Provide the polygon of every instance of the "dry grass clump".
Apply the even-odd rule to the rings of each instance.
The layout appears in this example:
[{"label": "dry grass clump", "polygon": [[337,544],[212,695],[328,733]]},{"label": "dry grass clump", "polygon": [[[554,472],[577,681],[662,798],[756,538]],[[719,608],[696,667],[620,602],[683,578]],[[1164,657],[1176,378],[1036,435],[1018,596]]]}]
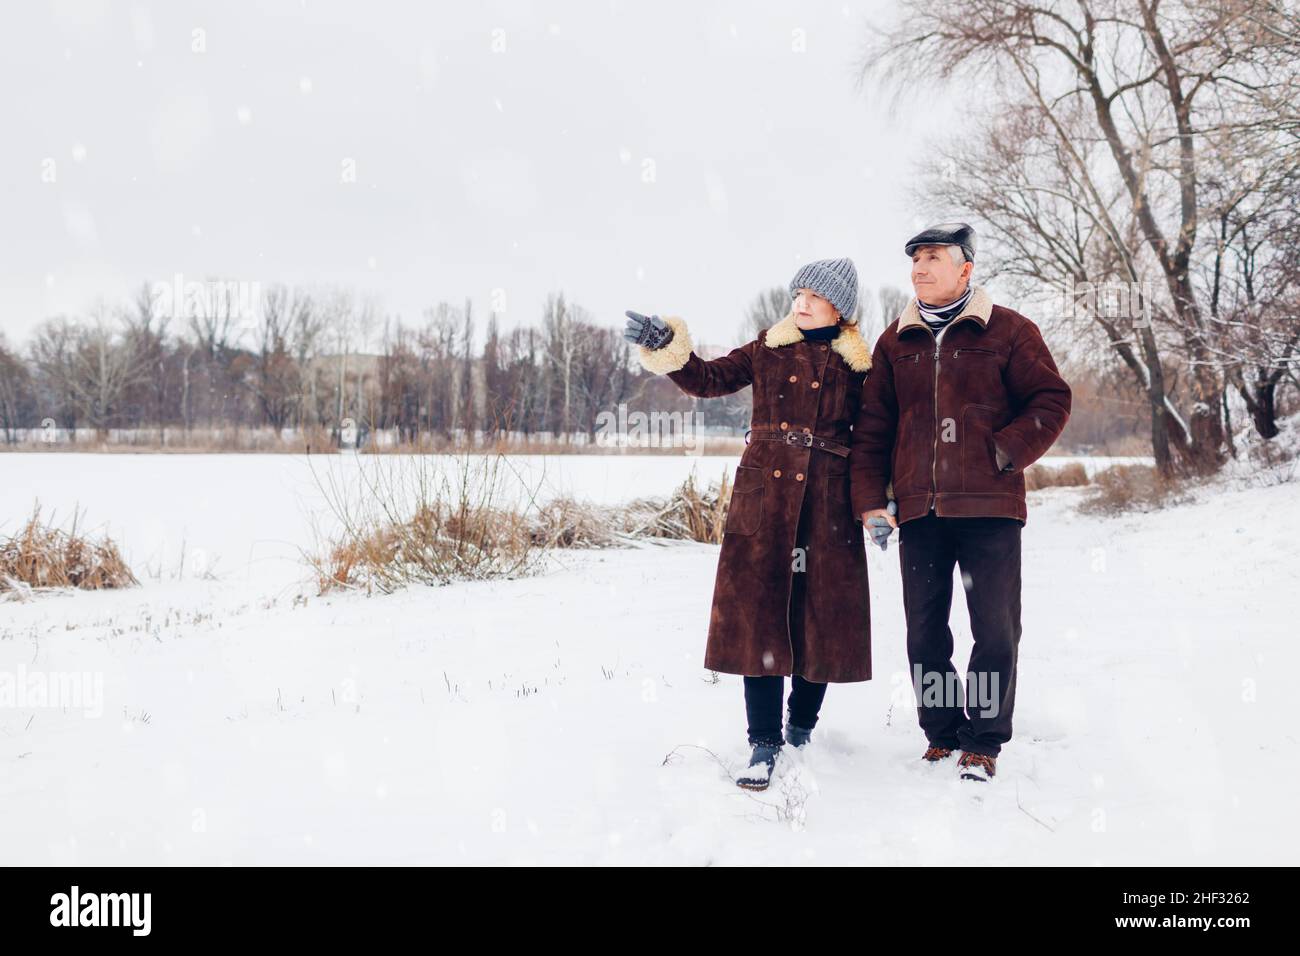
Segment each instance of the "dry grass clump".
[{"label": "dry grass clump", "polygon": [[521,576],[536,572],[551,549],[618,547],[640,539],[674,539],[721,543],[731,486],[725,473],[720,483],[701,489],[692,475],[667,498],[643,498],[623,507],[599,506],[562,497],[539,503],[533,490],[517,505],[500,493],[499,482],[506,459],[459,457],[452,469],[440,469],[431,458],[406,461],[386,457],[373,459],[374,467],[363,473],[362,499],[332,483],[323,489],[341,530],[320,555],[307,557],[316,572],[321,593],[342,589],[388,592],[413,584],[443,585],[455,581]]},{"label": "dry grass clump", "polygon": [[528,569],[535,547],[526,528],[521,525],[514,514],[499,509],[483,508],[461,509],[440,500],[420,505],[409,519],[352,531],[333,546],[324,559],[315,562],[321,593],[337,588],[360,588],[388,593],[413,583],[445,584],[458,580],[474,580],[516,576]]},{"label": "dry grass clump", "polygon": [[503,457],[476,458],[465,454],[451,461],[425,455],[406,459],[385,456],[372,458],[356,475],[360,486],[354,490],[335,478],[324,478],[321,488],[341,530],[322,556],[308,557],[316,571],[321,593],[337,589],[356,589],[388,593],[411,584],[445,585],[453,581],[522,576],[532,571],[544,555],[546,541],[538,541],[519,511],[501,496],[502,471],[508,464]]},{"label": "dry grass clump", "polygon": [[1089,485],[1090,481],[1084,465],[1079,462],[1069,462],[1058,467],[1040,465],[1031,465],[1025,472],[1026,491],[1030,491],[1053,487],[1076,487]]},{"label": "dry grass clump", "polygon": [[595,505],[565,497],[557,497],[539,506],[528,520],[520,516],[519,521],[528,525],[534,543],[545,548],[608,548],[626,544],[626,536],[623,532],[622,509]]},{"label": "dry grass clump", "polygon": [[28,596],[34,590],[68,588],[94,590],[135,586],[138,581],[122,556],[116,543],[106,537],[94,539],[78,529],[78,516],[74,514],[71,528],[66,531],[42,520],[39,503],[22,529],[8,538],[0,538],[0,599]]},{"label": "dry grass clump", "polygon": [[1182,485],[1175,479],[1164,476],[1154,467],[1147,465],[1115,465],[1098,472],[1092,478],[1094,493],[1079,505],[1079,510],[1086,514],[1117,514],[1134,511],[1148,512],[1185,501],[1186,496],[1181,493]]},{"label": "dry grass clump", "polygon": [[728,475],[724,472],[719,484],[711,484],[702,490],[698,487],[693,474],[666,499],[647,498],[634,501],[624,509],[623,530],[630,537],[668,538],[716,544],[721,544],[732,489]]}]

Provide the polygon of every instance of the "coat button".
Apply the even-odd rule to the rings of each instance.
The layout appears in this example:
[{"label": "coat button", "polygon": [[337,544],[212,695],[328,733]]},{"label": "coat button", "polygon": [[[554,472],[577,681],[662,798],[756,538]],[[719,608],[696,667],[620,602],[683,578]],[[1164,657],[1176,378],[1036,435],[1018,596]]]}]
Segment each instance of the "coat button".
[{"label": "coat button", "polygon": [[811,429],[807,427],[804,427],[801,431],[805,434],[809,434],[811,433]]},{"label": "coat button", "polygon": [[781,430],[787,430],[789,426],[787,422],[782,421],[779,426]]},{"label": "coat button", "polygon": [[775,469],[772,475],[776,478],[780,478],[782,473],[780,469]]},{"label": "coat button", "polygon": [[788,381],[792,383],[796,382],[797,380],[797,375],[790,375]]},{"label": "coat button", "polygon": [[795,477],[796,477],[796,481],[803,481],[805,476],[801,473],[797,473]]},{"label": "coat button", "polygon": [[811,388],[816,389],[820,387],[820,383],[816,381],[815,381],[811,383]]}]

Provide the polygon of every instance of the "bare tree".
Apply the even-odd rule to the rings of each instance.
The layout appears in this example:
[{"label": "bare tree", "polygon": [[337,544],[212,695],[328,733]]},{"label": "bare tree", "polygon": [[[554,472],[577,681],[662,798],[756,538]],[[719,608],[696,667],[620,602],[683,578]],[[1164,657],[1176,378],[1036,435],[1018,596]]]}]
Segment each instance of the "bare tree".
[{"label": "bare tree", "polygon": [[42,420],[52,419],[58,427],[67,429],[71,440],[75,442],[79,411],[79,400],[76,381],[77,373],[76,351],[78,346],[79,331],[75,323],[63,316],[48,319],[38,327],[31,342],[30,352],[38,389],[38,415]]},{"label": "bare tree", "polygon": [[386,324],[383,337],[377,377],[379,392],[379,427],[392,427],[397,429],[400,442],[413,442],[417,439],[420,428],[421,369],[412,334],[397,320]]},{"label": "bare tree", "polygon": [[572,432],[573,378],[573,368],[578,346],[578,333],[564,295],[561,291],[548,296],[543,312],[543,332],[545,344],[545,356],[549,377],[558,393],[561,411],[558,422],[553,424],[549,420],[550,394],[547,395],[548,428],[567,437]]},{"label": "bare tree", "polygon": [[25,426],[34,416],[34,385],[29,369],[19,356],[10,350],[2,333],[0,333],[0,427],[3,431],[6,443],[13,444],[16,440],[16,431]]},{"label": "bare tree", "polygon": [[575,348],[571,367],[572,393],[582,427],[589,440],[594,439],[597,420],[602,411],[613,411],[628,398],[633,388],[632,354],[619,329],[595,325],[583,309],[570,307]]},{"label": "bare tree", "polygon": [[476,360],[474,353],[474,331],[472,301],[467,299],[465,304],[459,379],[457,425],[464,435],[466,440],[472,444],[477,427],[477,417],[475,413],[475,396],[476,392],[475,379]]},{"label": "bare tree", "polygon": [[463,319],[458,310],[449,304],[443,302],[425,312],[425,324],[418,336],[426,430],[436,432],[450,440],[455,423],[460,367],[460,352],[459,339],[463,325]]},{"label": "bare tree", "polygon": [[[168,402],[168,365],[169,349],[168,332],[173,316],[163,309],[147,282],[140,287],[132,304],[133,308],[122,313],[126,336],[142,367],[142,379],[131,388],[140,392],[140,406],[147,406],[158,433],[160,444],[164,441],[166,421],[169,413]],[[146,417],[142,407],[139,424],[143,424]]]},{"label": "bare tree", "polygon": [[292,325],[290,336],[294,358],[299,371],[298,378],[300,390],[297,401],[298,421],[300,426],[321,425],[317,377],[313,372],[313,366],[320,354],[325,337],[327,318],[325,310],[321,308],[316,297],[300,290],[295,293],[296,305],[290,310]]},{"label": "bare tree", "polygon": [[[1296,368],[1300,328],[1296,304],[1300,296],[1300,167],[1293,149],[1283,162],[1252,178],[1252,189],[1219,198],[1213,254],[1205,268],[1210,322],[1216,332],[1215,351],[1231,386],[1236,389],[1258,434],[1267,440],[1277,436],[1277,392],[1289,370]],[[1206,183],[1206,189],[1217,193],[1234,185],[1217,178]]]},{"label": "bare tree", "polygon": [[138,342],[131,337],[120,333],[106,305],[99,303],[94,307],[89,323],[72,327],[73,342],[62,371],[67,377],[66,383],[81,418],[103,438],[121,411],[122,401],[129,388],[144,380],[148,371],[147,358],[138,351]]},{"label": "bare tree", "polygon": [[764,290],[756,295],[746,310],[745,318],[740,331],[740,342],[751,342],[761,331],[771,327],[791,312],[792,302],[788,289],[784,287],[775,286]]},{"label": "bare tree", "polygon": [[545,370],[541,358],[541,338],[535,328],[514,329],[502,343],[503,386],[497,399],[499,407],[509,409],[503,420],[506,425],[516,428],[527,436],[544,427],[543,423],[548,391],[545,386]]},{"label": "bare tree", "polygon": [[[1195,471],[1213,470],[1224,458],[1225,435],[1220,410],[1225,377],[1204,288],[1198,286],[1196,261],[1202,221],[1218,219],[1201,188],[1208,170],[1218,167],[1216,143],[1282,136],[1273,106],[1293,71],[1298,47],[1282,16],[1238,0],[1133,0],[1079,0],[1067,6],[996,0],[968,0],[959,12],[909,1],[897,27],[881,35],[874,66],[902,87],[922,82],[928,70],[942,77],[980,75],[1009,93],[996,114],[939,160],[947,175],[930,175],[930,195],[948,208],[970,209],[990,223],[1000,242],[994,256],[1006,272],[1057,288],[1118,281],[1138,290],[1139,306],[1120,316],[1086,308],[1084,318],[1097,329],[1148,395],[1151,410],[1153,450],[1162,470],[1172,468],[1171,447]],[[1168,351],[1186,371],[1191,410],[1180,414],[1167,387]]]},{"label": "bare tree", "polygon": [[877,312],[863,308],[861,321],[863,335],[869,345],[873,344],[876,338],[893,322],[900,316],[910,300],[911,296],[899,288],[891,286],[881,286],[876,293]]},{"label": "bare tree", "polygon": [[266,421],[279,434],[296,414],[301,393],[301,366],[295,357],[294,333],[307,324],[306,316],[311,310],[311,300],[282,285],[276,285],[267,290],[262,301],[260,320],[253,332],[254,352],[250,373],[245,376],[245,386],[252,392]]}]

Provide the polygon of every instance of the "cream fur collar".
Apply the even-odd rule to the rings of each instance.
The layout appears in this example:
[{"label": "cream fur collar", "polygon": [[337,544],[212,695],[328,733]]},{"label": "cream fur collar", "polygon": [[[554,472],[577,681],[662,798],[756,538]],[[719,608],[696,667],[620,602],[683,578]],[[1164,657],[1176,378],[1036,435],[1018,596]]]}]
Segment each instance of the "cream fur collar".
[{"label": "cream fur collar", "polygon": [[[866,372],[872,367],[871,351],[862,337],[858,324],[840,321],[840,333],[831,343],[832,349],[838,353],[855,372]],[[803,332],[796,323],[792,312],[767,330],[764,343],[769,347],[776,348],[804,340]]]}]

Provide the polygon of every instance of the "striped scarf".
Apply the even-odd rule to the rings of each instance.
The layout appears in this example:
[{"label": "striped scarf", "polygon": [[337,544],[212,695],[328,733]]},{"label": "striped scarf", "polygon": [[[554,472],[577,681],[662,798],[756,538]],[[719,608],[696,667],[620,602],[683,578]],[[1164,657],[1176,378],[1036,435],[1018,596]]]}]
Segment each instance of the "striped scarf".
[{"label": "striped scarf", "polygon": [[918,312],[923,321],[927,324],[936,336],[956,317],[960,315],[971,297],[973,287],[969,283],[965,293],[957,299],[944,305],[930,305],[917,299]]}]

